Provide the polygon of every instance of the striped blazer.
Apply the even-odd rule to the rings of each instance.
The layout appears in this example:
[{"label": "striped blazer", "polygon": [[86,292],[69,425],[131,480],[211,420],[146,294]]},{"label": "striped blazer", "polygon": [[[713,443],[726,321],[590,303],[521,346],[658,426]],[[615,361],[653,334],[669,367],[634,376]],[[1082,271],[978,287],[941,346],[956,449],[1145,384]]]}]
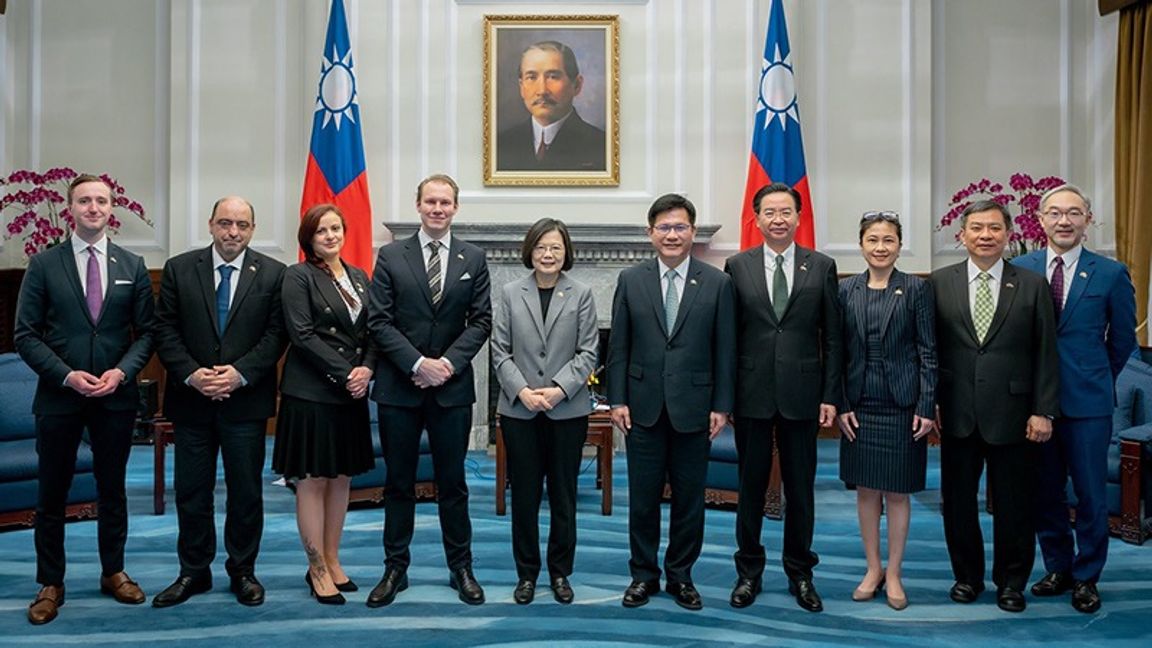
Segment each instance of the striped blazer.
[{"label": "striped blazer", "polygon": [[[930,285],[922,279],[894,270],[889,281],[889,289],[886,294],[881,328],[883,364],[886,384],[895,403],[902,407],[914,407],[917,415],[927,418],[934,417],[937,375],[934,296]],[[844,357],[842,412],[853,411],[863,392],[867,359],[867,325],[865,314],[867,306],[868,276],[866,272],[844,279],[839,282],[839,296],[841,304]]]}]

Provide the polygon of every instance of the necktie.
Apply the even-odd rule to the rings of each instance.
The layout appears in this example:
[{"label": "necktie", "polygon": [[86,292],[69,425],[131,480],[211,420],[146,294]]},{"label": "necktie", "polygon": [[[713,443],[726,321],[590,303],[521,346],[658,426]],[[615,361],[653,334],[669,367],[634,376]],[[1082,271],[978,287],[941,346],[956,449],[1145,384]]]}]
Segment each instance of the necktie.
[{"label": "necktie", "polygon": [[538,161],[542,161],[547,153],[548,146],[543,138],[541,138],[540,143],[536,151],[535,156]]},{"label": "necktie", "polygon": [[1056,319],[1059,320],[1063,309],[1064,289],[1064,262],[1061,256],[1056,256],[1050,284],[1051,297],[1054,304]]},{"label": "necktie", "polygon": [[218,323],[218,330],[221,334],[224,332],[228,317],[230,305],[231,289],[230,277],[234,269],[231,265],[221,264],[218,268],[220,275],[220,281],[217,287],[216,294],[216,304]]},{"label": "necktie", "polygon": [[442,297],[442,283],[441,279],[442,273],[439,251],[441,244],[439,241],[433,240],[427,244],[430,254],[427,268],[429,287],[431,292],[432,302],[434,306],[438,305]]},{"label": "necktie", "polygon": [[664,274],[667,281],[667,287],[664,301],[666,324],[666,329],[669,333],[673,330],[678,312],[679,302],[679,294],[676,288],[676,282],[678,275],[675,270],[669,270]]},{"label": "necktie", "polygon": [[98,320],[102,311],[103,295],[97,252],[94,246],[88,246],[87,250],[89,254],[86,271],[86,302],[93,322]]},{"label": "necktie", "polygon": [[986,271],[978,274],[978,280],[975,297],[975,301],[972,314],[974,326],[977,334],[978,341],[982,344],[988,332],[993,316],[993,306],[992,295],[989,281],[991,277]]},{"label": "necktie", "polygon": [[784,259],[783,255],[777,255],[775,259],[775,270],[773,275],[772,298],[772,304],[777,320],[782,320],[787,305],[788,297],[788,287],[783,268]]}]

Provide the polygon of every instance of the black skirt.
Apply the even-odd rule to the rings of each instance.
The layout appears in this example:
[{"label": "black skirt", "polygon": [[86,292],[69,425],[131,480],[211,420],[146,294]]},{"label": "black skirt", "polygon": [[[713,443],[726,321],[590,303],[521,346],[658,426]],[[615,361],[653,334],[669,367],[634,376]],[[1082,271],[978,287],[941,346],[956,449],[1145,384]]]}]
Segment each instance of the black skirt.
[{"label": "black skirt", "polygon": [[285,395],[281,399],[272,463],[273,470],[289,478],[350,476],[366,472],[374,467],[374,462],[367,397],[353,403],[341,405],[313,402]]}]

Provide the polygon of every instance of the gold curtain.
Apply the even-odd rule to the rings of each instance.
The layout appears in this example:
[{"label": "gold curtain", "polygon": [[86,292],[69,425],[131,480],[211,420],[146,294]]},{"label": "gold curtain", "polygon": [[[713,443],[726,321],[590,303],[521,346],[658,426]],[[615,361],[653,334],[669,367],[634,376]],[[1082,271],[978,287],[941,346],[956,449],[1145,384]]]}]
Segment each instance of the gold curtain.
[{"label": "gold curtain", "polygon": [[[1116,79],[1115,148],[1116,235],[1118,259],[1129,267],[1136,290],[1138,322],[1146,322],[1152,252],[1152,3],[1144,2],[1121,10],[1119,19],[1118,52]],[[1150,339],[1146,323],[1139,336],[1145,345]]]}]

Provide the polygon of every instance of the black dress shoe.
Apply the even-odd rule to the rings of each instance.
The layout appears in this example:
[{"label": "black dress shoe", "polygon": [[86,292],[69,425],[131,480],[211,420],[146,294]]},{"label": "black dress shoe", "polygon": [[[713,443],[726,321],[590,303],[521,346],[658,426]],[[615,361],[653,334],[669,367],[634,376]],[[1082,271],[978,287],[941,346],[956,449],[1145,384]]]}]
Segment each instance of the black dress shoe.
[{"label": "black dress shoe", "polygon": [[190,576],[180,576],[170,585],[155,596],[152,601],[152,606],[158,608],[170,607],[187,601],[191,596],[212,590],[212,582],[210,577],[198,579]]},{"label": "black dress shoe", "polygon": [[463,602],[470,605],[479,605],[485,602],[484,592],[482,588],[476,580],[470,567],[463,567],[453,571],[450,575],[450,587],[458,591],[458,598]]},{"label": "black dress shoe", "polygon": [[565,604],[570,604],[574,599],[574,592],[567,578],[562,576],[551,579],[550,585],[554,598],[558,603]]},{"label": "black dress shoe", "polygon": [[957,581],[950,590],[949,595],[954,602],[967,604],[975,601],[984,588],[983,583],[976,586],[969,585],[969,584]]},{"label": "black dress shoe", "polygon": [[522,605],[526,605],[530,603],[534,600],[535,586],[535,582],[528,579],[520,579],[514,591],[513,596],[515,603]]},{"label": "black dress shoe", "polygon": [[823,610],[822,600],[815,588],[811,580],[805,578],[790,582],[789,591],[795,598],[800,607],[810,612],[819,612]]},{"label": "black dress shoe", "polygon": [[701,596],[691,583],[666,583],[666,591],[673,596],[676,603],[682,608],[695,611],[703,608]]},{"label": "black dress shoe", "polygon": [[744,608],[753,604],[761,590],[761,579],[739,578],[730,596],[730,605],[735,608]]},{"label": "black dress shoe", "polygon": [[408,588],[409,582],[405,571],[389,567],[378,584],[372,589],[366,601],[366,605],[371,608],[381,607],[391,604],[398,593]]},{"label": "black dress shoe", "polygon": [[1074,582],[1070,574],[1063,572],[1052,572],[1047,574],[1040,580],[1031,586],[1031,592],[1034,596],[1043,597],[1057,596],[1065,593],[1072,589]]},{"label": "black dress shoe", "polygon": [[1007,612],[1012,612],[1016,613],[1025,611],[1026,605],[1026,601],[1022,592],[1010,587],[1001,587],[997,593],[997,604],[999,608]]},{"label": "black dress shoe", "polygon": [[1084,581],[1078,581],[1074,583],[1072,598],[1072,606],[1078,611],[1084,613],[1094,613],[1101,608],[1101,599],[1097,589],[1095,583]]},{"label": "black dress shoe", "polygon": [[636,608],[647,604],[651,596],[659,593],[659,580],[651,581],[634,581],[629,585],[624,594],[622,600],[622,606],[630,608]]},{"label": "black dress shoe", "polygon": [[253,574],[244,574],[232,578],[230,589],[236,596],[237,601],[242,604],[248,606],[259,606],[264,602],[265,596],[265,591],[262,585]]},{"label": "black dress shoe", "polygon": [[339,592],[355,592],[359,589],[356,583],[350,579],[341,583],[333,583]]}]

